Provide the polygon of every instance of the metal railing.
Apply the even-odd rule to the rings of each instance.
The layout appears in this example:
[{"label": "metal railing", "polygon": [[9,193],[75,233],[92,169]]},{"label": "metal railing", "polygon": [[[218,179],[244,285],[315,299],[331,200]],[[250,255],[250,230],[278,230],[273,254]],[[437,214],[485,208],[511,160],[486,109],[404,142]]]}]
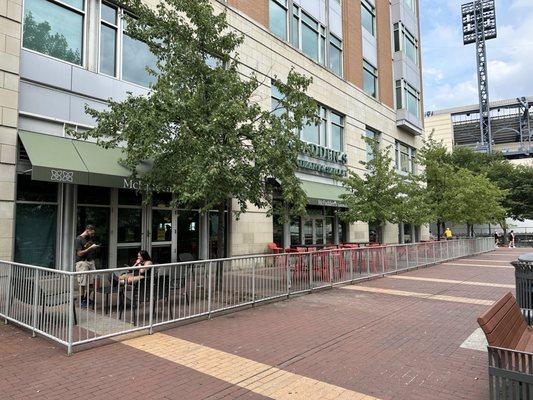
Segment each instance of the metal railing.
[{"label": "metal railing", "polygon": [[[78,272],[62,271],[10,262],[0,261],[0,317],[32,330],[33,334],[39,333],[66,346],[70,355],[74,346],[145,329],[151,333],[154,327],[198,317],[207,317],[223,311],[276,299],[285,299],[293,295],[424,266],[494,250],[492,238],[471,239],[359,248],[325,250],[319,251],[248,256],[159,265]],[[80,284],[84,284],[89,296],[88,307],[81,308]],[[130,280],[121,278],[125,273],[129,276],[144,275]]]},{"label": "metal railing", "polygon": [[489,380],[490,400],[524,400],[533,398],[533,354],[521,351],[488,346],[489,368]]}]

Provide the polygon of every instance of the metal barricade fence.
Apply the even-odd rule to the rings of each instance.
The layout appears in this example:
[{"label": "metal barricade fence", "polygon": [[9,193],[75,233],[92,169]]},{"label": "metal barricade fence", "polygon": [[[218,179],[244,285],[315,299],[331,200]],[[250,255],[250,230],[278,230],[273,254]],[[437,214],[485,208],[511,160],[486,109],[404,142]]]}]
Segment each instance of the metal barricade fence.
[{"label": "metal barricade fence", "polygon": [[[141,330],[152,331],[154,327],[198,317],[208,317],[215,313],[308,292],[319,289],[433,264],[447,260],[493,250],[492,238],[458,240],[357,248],[345,248],[297,253],[290,253],[248,256],[136,267],[129,267],[80,272],[59,271],[35,266],[0,261],[0,317],[13,322],[65,345],[70,354],[74,346]],[[89,293],[87,301],[82,302],[83,293]]]}]

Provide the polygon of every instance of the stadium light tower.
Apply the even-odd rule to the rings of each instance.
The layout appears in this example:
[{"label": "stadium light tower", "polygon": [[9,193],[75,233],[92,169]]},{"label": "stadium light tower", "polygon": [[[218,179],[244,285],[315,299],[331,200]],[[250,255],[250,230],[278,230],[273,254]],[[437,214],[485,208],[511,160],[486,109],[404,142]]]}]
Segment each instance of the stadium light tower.
[{"label": "stadium light tower", "polygon": [[496,25],[495,0],[478,0],[461,5],[462,16],[463,36],[464,45],[475,43],[476,49],[479,95],[480,114],[481,148],[491,154],[492,150],[492,141],[488,82],[487,67],[486,44],[486,40],[494,39],[497,35]]}]

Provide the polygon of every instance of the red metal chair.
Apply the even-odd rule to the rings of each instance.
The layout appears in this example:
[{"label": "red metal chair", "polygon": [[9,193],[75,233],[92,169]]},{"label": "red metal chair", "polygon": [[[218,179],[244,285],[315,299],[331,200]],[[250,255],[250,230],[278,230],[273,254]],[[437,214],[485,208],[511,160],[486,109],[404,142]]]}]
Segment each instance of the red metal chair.
[{"label": "red metal chair", "polygon": [[272,242],[267,244],[267,247],[270,252],[271,253],[276,254],[285,252],[283,251],[285,250],[281,247],[280,247],[275,243]]}]

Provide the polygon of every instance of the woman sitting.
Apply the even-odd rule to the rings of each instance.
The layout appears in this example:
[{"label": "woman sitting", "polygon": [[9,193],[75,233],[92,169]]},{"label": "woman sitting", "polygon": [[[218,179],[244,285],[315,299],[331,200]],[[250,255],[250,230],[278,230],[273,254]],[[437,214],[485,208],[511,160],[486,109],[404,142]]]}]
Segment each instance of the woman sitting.
[{"label": "woman sitting", "polygon": [[[148,276],[150,272],[150,269],[140,268],[127,272],[129,273],[122,274],[119,278],[119,282],[124,283],[133,283],[141,280]],[[146,250],[139,251],[137,259],[133,266],[134,267],[154,265],[149,254]]]}]

